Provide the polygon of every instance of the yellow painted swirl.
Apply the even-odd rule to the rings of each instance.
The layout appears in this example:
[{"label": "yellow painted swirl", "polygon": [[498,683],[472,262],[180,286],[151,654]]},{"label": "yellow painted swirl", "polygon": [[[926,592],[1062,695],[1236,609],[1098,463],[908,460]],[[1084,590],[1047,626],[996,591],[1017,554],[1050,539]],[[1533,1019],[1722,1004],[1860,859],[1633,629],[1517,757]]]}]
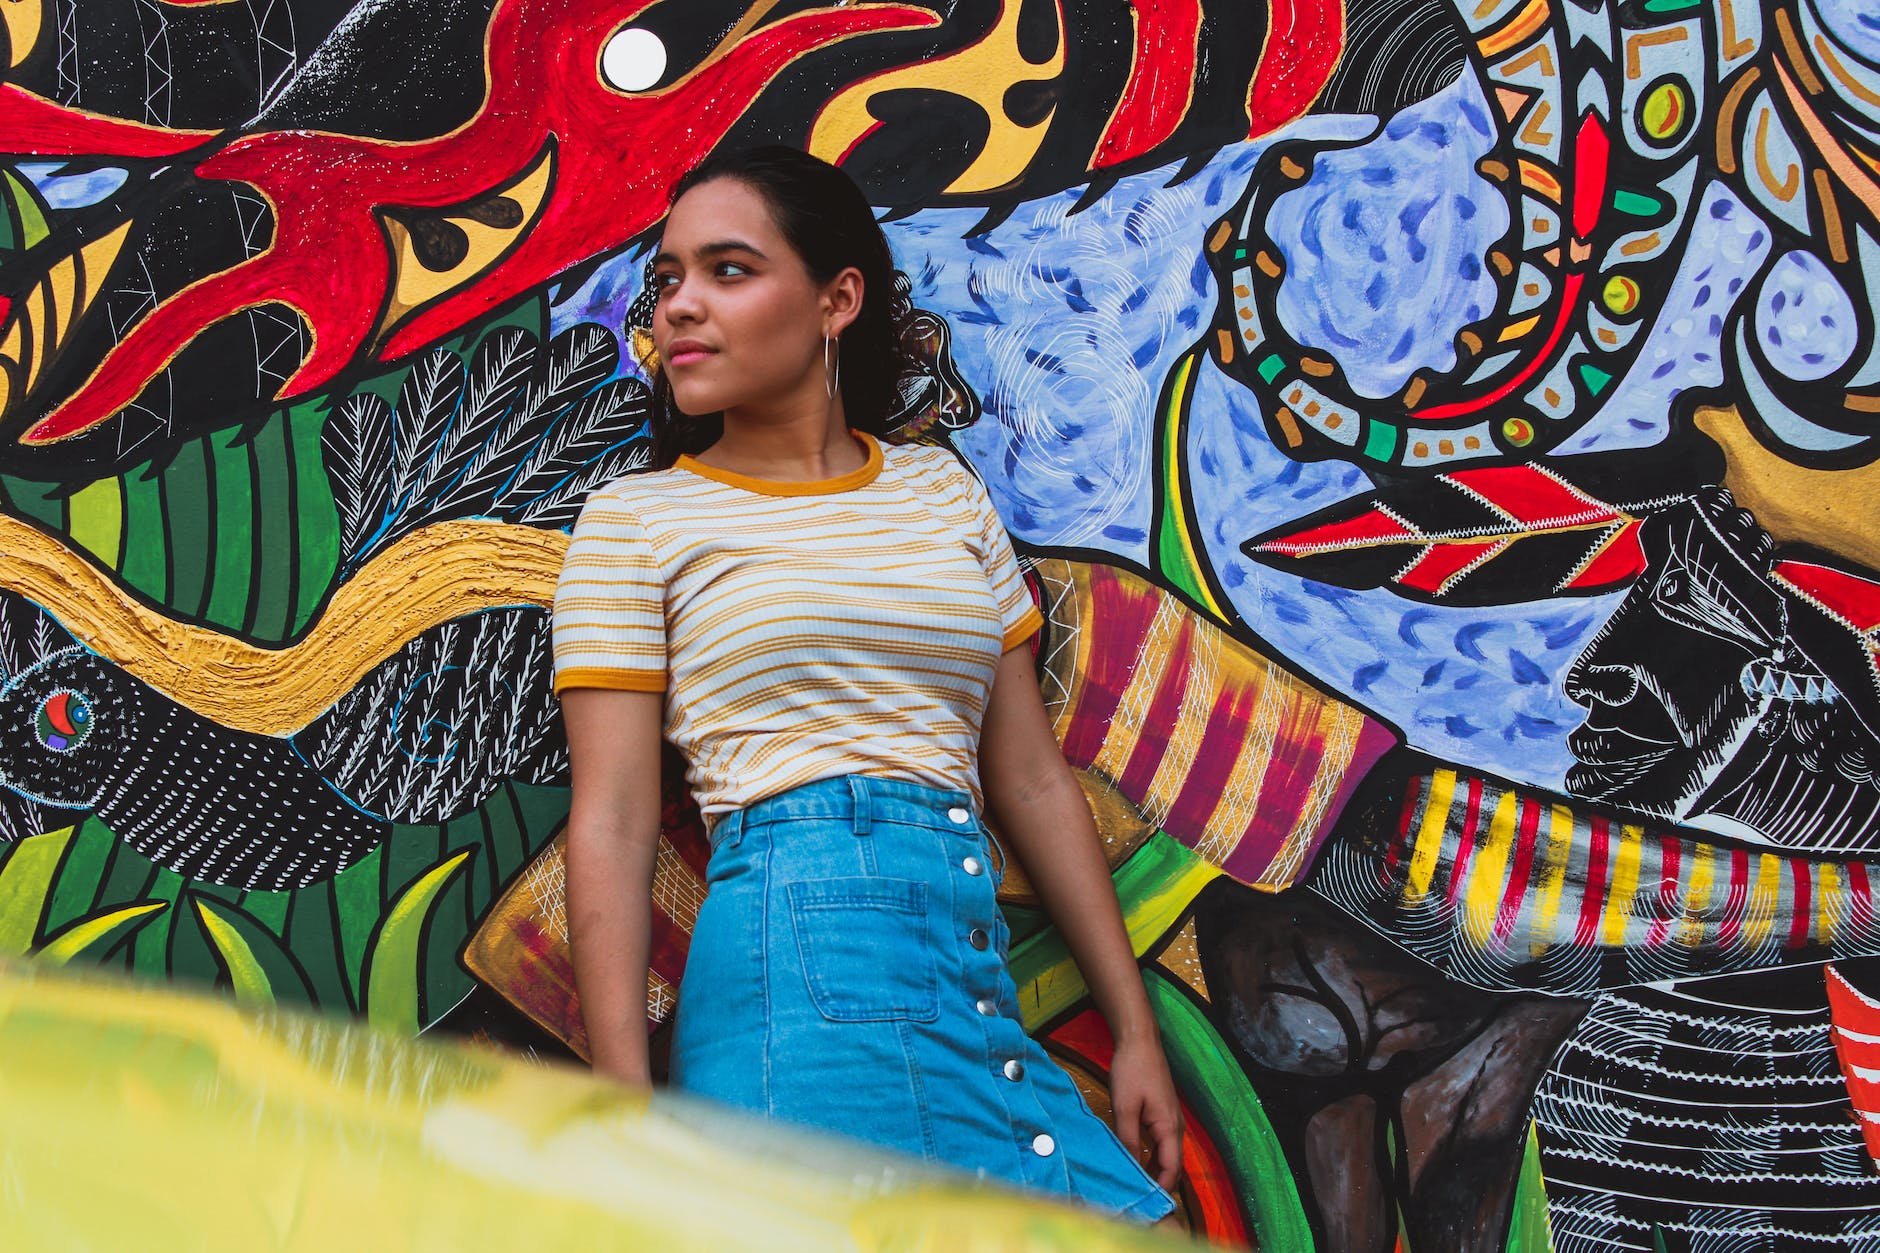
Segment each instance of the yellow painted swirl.
[{"label": "yellow painted swirl", "polygon": [[135,599],[90,562],[50,535],[17,519],[0,516],[0,586],[35,601],[89,648],[176,702],[226,727],[260,734],[289,735],[301,729],[407,642],[430,627],[479,611],[515,605],[550,606],[568,540],[567,534],[489,521],[453,521],[431,525],[404,537],[337,589],[304,637],[287,647],[267,648],[176,619]]}]

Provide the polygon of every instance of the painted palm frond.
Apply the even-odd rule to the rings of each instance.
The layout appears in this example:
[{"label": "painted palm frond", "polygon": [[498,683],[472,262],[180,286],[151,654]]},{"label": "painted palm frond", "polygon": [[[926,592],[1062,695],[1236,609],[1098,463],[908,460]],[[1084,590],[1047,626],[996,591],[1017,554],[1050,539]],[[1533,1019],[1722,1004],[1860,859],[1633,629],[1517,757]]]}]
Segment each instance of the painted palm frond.
[{"label": "painted palm frond", "polygon": [[323,458],[330,475],[342,542],[349,550],[359,548],[369,539],[372,528],[384,514],[392,484],[383,471],[392,454],[392,408],[384,399],[370,392],[349,397],[325,427],[322,439]]},{"label": "painted palm frond", "polygon": [[554,336],[545,347],[529,328],[507,323],[489,331],[467,358],[448,346],[431,351],[409,368],[390,407],[373,392],[361,391],[330,414],[322,445],[347,548],[344,571],[355,570],[400,538],[431,522],[488,515],[536,526],[565,526],[586,491],[644,462],[644,455],[628,452],[643,445],[648,389],[636,378],[614,378],[620,359],[616,337],[599,324],[581,323]]}]

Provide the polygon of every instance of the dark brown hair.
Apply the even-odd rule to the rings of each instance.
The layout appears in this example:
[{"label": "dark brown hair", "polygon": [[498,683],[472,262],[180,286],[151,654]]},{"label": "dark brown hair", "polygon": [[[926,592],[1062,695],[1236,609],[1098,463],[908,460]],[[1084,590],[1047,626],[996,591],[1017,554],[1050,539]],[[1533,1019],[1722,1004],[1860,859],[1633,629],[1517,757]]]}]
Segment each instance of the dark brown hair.
[{"label": "dark brown hair", "polygon": [[[912,314],[906,280],[896,270],[888,244],[862,191],[844,171],[806,152],[778,144],[710,154],[673,184],[669,205],[693,187],[718,179],[736,179],[757,192],[766,202],[781,233],[817,283],[827,283],[846,267],[857,267],[864,281],[863,303],[857,316],[840,335],[840,393],[848,425],[884,438],[899,407],[899,380],[916,365],[906,340]],[[687,415],[677,408],[662,368],[652,374],[653,467],[666,468],[681,454],[703,451],[722,435],[722,414]]]}]

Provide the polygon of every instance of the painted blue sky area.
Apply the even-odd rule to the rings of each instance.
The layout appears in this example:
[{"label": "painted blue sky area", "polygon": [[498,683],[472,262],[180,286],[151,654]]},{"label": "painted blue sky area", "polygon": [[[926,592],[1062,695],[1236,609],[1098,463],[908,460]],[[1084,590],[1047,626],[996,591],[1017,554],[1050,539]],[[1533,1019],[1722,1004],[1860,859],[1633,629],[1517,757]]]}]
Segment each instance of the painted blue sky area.
[{"label": "painted blue sky area", "polygon": [[1822,24],[1842,46],[1870,62],[1880,62],[1880,12],[1867,0],[1813,0],[1808,6]]},{"label": "painted blue sky area", "polygon": [[[1183,352],[1208,334],[1217,292],[1203,252],[1206,233],[1242,193],[1265,142],[1226,148],[1190,180],[1168,187],[1175,165],[1122,180],[1096,203],[1071,215],[1081,189],[1027,204],[985,235],[962,239],[982,216],[977,209],[931,210],[885,226],[896,255],[913,282],[915,304],[945,314],[954,329],[954,352],[965,377],[980,387],[985,416],[955,439],[980,470],[1010,529],[1033,545],[1098,549],[1141,563],[1147,559],[1154,409],[1165,378]],[[1366,133],[1373,124],[1361,119],[1319,117],[1289,132],[1319,138]]]},{"label": "painted blue sky area", "polygon": [[1438,757],[1558,791],[1573,760],[1564,737],[1585,718],[1585,710],[1565,698],[1562,682],[1567,669],[1624,595],[1475,609],[1424,606],[1383,590],[1355,591],[1319,584],[1254,562],[1239,551],[1243,540],[1370,488],[1364,474],[1339,462],[1295,463],[1271,444],[1251,396],[1209,364],[1198,382],[1190,424],[1190,484],[1206,551],[1235,608],[1264,640],[1268,654],[1397,726],[1412,746]]},{"label": "painted blue sky area", "polygon": [[1719,341],[1729,314],[1770,251],[1770,233],[1762,221],[1720,183],[1712,183],[1702,194],[1682,262],[1636,361],[1596,414],[1558,449],[1561,453],[1601,452],[1652,446],[1667,438],[1672,401],[1686,388],[1719,385],[1723,380]]},{"label": "painted blue sky area", "polygon": [[113,167],[104,167],[67,175],[59,173],[66,168],[66,163],[27,162],[13,167],[31,183],[52,209],[63,210],[87,206],[101,201],[122,186],[128,176],[127,171]]},{"label": "painted blue sky area", "polygon": [[1510,223],[1500,189],[1476,172],[1475,163],[1489,152],[1496,138],[1475,76],[1464,74],[1448,88],[1392,117],[1376,137],[1358,146],[1320,153],[1306,185],[1277,198],[1265,226],[1288,266],[1275,303],[1282,326],[1300,343],[1336,355],[1355,390],[1377,398],[1395,393],[1418,368],[1444,372],[1455,366],[1454,337],[1466,325],[1481,318],[1494,305],[1495,285],[1482,260]]}]

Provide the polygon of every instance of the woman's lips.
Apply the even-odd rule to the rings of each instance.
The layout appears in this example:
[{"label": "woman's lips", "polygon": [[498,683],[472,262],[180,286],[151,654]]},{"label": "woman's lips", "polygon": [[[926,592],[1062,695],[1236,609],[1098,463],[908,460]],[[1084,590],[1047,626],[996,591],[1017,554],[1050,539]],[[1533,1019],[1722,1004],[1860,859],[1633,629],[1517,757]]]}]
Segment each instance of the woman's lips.
[{"label": "woman's lips", "polygon": [[713,350],[701,349],[687,349],[674,352],[668,359],[669,365],[677,367],[695,363],[705,360],[714,354]]}]

